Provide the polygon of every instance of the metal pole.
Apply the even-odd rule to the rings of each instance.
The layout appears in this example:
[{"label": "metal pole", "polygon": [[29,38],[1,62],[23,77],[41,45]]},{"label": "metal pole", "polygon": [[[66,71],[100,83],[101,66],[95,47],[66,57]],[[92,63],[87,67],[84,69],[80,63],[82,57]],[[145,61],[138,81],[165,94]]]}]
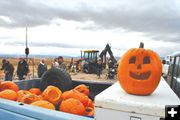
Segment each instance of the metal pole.
[{"label": "metal pole", "polygon": [[[26,25],[26,50],[28,48],[28,44],[27,35],[27,30],[28,30]],[[26,52],[26,60],[28,63],[28,54]]]},{"label": "metal pole", "polygon": [[34,57],[32,62],[33,64],[33,80],[34,78],[34,64],[35,66],[34,61]]},{"label": "metal pole", "polygon": [[26,57],[26,61],[28,65],[29,68],[28,58],[29,52],[28,43],[27,30],[28,30],[26,26],[26,46],[25,51]]}]

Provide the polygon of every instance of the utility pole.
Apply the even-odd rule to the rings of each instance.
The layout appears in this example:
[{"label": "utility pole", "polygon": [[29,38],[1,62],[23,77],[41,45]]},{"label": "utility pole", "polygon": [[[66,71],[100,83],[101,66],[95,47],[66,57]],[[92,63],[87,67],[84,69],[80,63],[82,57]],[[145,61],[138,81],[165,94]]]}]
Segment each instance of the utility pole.
[{"label": "utility pole", "polygon": [[28,58],[29,52],[28,43],[27,32],[28,30],[26,26],[26,46],[25,50],[26,58],[26,62],[28,62]]}]

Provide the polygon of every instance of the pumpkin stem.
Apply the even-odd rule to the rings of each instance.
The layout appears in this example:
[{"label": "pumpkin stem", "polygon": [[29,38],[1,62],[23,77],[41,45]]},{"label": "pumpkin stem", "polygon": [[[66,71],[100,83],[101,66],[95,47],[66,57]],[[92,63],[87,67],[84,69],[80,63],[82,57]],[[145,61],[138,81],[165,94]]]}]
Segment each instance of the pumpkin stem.
[{"label": "pumpkin stem", "polygon": [[142,42],[140,42],[140,44],[139,48],[144,48],[144,43]]}]

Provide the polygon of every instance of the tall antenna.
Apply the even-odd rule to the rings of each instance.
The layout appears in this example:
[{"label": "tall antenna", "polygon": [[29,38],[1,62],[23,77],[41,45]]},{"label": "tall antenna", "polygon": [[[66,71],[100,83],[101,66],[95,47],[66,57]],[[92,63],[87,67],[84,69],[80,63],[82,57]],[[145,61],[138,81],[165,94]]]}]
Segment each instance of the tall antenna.
[{"label": "tall antenna", "polygon": [[28,29],[26,25],[26,49],[28,46],[28,44],[27,41],[28,43],[27,38],[27,31]]},{"label": "tall antenna", "polygon": [[29,53],[28,42],[27,33],[28,29],[26,25],[26,49],[25,47],[26,60],[28,63],[28,57]]}]

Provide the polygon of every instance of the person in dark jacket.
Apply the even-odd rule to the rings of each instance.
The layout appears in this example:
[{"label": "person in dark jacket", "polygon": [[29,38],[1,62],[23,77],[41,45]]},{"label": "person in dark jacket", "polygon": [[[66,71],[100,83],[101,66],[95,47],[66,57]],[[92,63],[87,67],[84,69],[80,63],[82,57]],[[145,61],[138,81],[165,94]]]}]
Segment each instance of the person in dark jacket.
[{"label": "person in dark jacket", "polygon": [[41,75],[45,74],[43,73],[47,71],[47,64],[46,66],[45,61],[46,60],[42,59],[39,64],[38,67],[38,76],[39,78],[43,76]]},{"label": "person in dark jacket", "polygon": [[2,66],[0,70],[4,70],[7,63],[6,61],[8,61],[6,59],[2,59]]},{"label": "person in dark jacket", "polygon": [[64,62],[64,58],[61,56],[58,57],[59,68],[63,69],[62,70],[66,71],[66,64]]},{"label": "person in dark jacket", "polygon": [[26,59],[20,58],[20,62],[19,60],[17,68],[17,73],[19,80],[24,80],[25,79],[25,75],[26,77],[29,71],[29,68],[27,62],[24,60]]},{"label": "person in dark jacket", "polygon": [[6,62],[4,68],[5,77],[5,81],[12,81],[13,77],[14,69],[13,65],[8,61],[6,59]]}]

